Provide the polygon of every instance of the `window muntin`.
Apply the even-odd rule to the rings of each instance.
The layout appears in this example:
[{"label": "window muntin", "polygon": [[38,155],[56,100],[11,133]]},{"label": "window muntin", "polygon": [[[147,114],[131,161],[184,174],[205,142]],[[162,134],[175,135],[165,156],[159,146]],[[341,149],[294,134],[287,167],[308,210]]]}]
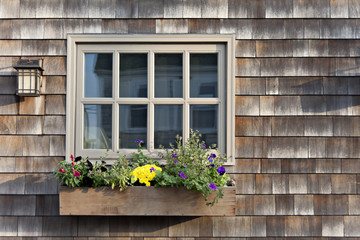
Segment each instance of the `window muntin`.
[{"label": "window muntin", "polygon": [[[177,44],[163,45],[154,44],[134,45],[121,44],[117,45],[78,45],[77,53],[78,66],[82,66],[83,70],[77,71],[77,84],[76,109],[81,110],[87,104],[99,105],[108,104],[112,106],[112,129],[111,148],[107,156],[116,158],[118,153],[128,155],[135,150],[136,143],[126,143],[146,136],[145,140],[147,151],[144,152],[154,157],[158,156],[157,152],[160,144],[167,146],[165,137],[161,137],[156,129],[156,108],[160,105],[181,105],[182,119],[177,119],[177,124],[181,123],[182,129],[173,126],[169,126],[168,132],[180,132],[184,139],[188,138],[190,128],[197,122],[202,120],[191,120],[191,108],[195,110],[195,115],[200,116],[200,109],[196,111],[196,105],[216,105],[216,111],[212,113],[216,126],[206,132],[204,127],[200,130],[204,135],[204,140],[217,138],[212,143],[217,143],[221,151],[226,152],[226,118],[226,74],[225,45],[221,44]],[[86,54],[112,54],[112,98],[104,97],[88,98],[84,93],[85,58]],[[122,97],[120,87],[122,77],[121,73],[121,57],[133,55],[146,55],[147,65],[147,82],[140,87],[133,86],[129,89],[136,89],[147,93],[136,97],[127,95]],[[171,56],[182,56],[182,70],[179,71],[179,61],[175,64],[171,61],[164,69],[177,67],[176,76],[181,79],[182,95],[156,96],[155,92],[156,84],[155,76],[156,68],[156,56],[166,57]],[[191,74],[191,56],[198,59],[202,56],[216,56],[216,66],[214,71],[214,63],[210,68],[210,75],[216,75],[218,83],[210,82],[203,77],[206,81],[197,81],[199,88],[196,92],[200,93],[195,97],[190,96],[191,75],[202,76],[197,69]],[[75,154],[97,158],[105,153],[102,148],[83,148],[84,125],[84,111],[76,111]],[[134,120],[127,119],[128,123],[121,122],[121,111],[129,111],[127,115],[131,117],[136,115],[129,110],[120,110],[122,105],[128,105],[130,108],[137,105],[147,105],[146,134],[143,128],[136,127],[140,122],[134,124]],[[199,69],[200,64],[193,63]],[[168,138],[174,139],[175,135]]]}]

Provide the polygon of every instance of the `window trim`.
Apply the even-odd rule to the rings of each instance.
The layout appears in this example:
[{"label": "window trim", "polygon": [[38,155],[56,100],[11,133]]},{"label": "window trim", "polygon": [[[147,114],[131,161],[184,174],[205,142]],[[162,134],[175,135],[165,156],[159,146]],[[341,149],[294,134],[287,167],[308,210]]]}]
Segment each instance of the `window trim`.
[{"label": "window trim", "polygon": [[86,43],[97,44],[146,43],[146,44],[157,43],[168,43],[172,44],[193,43],[214,43],[216,44],[221,43],[225,44],[226,61],[225,66],[226,73],[225,77],[226,81],[226,119],[225,123],[226,135],[226,153],[228,157],[227,165],[234,165],[235,161],[235,75],[234,71],[235,67],[235,35],[217,35],[179,34],[159,34],[155,35],[149,34],[143,35],[139,34],[135,35],[128,34],[124,35],[120,34],[68,34],[67,41],[67,80],[66,113],[66,157],[75,152],[75,143],[76,139],[74,135],[76,131],[75,126],[76,118],[76,114],[75,110],[76,106],[77,83],[76,78],[78,44],[82,44]]}]

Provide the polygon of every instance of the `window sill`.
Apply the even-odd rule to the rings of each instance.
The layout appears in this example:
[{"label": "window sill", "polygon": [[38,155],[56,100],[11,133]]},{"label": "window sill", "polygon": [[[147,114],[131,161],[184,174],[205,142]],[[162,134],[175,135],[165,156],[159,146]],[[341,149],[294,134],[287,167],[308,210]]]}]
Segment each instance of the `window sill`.
[{"label": "window sill", "polygon": [[[200,193],[193,192],[182,188],[176,188],[164,187],[160,188],[137,186],[132,186],[122,192],[118,190],[113,190],[109,187],[91,188],[76,188],[60,187],[59,193],[60,215],[79,215],[124,216],[235,216],[235,206],[236,202],[235,187],[224,187],[224,197],[218,201],[215,205],[211,207],[206,205],[204,200]],[[212,199],[210,194],[209,199]]]}]

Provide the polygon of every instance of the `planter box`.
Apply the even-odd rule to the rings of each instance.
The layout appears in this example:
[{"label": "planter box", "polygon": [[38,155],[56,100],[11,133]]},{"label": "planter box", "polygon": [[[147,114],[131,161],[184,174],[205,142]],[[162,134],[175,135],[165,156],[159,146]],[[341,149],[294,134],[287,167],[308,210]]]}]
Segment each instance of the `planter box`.
[{"label": "planter box", "polygon": [[[60,207],[60,215],[107,215],[142,216],[146,215],[153,216],[234,216],[236,200],[235,191],[235,187],[228,187],[224,188],[224,197],[217,202],[214,206],[207,206],[205,201],[200,193],[190,191],[184,188],[176,188],[164,187],[160,188],[136,186],[130,187],[124,191],[114,190],[108,187],[92,188],[76,188],[60,187],[59,199]],[[212,199],[210,194],[208,199]]]}]

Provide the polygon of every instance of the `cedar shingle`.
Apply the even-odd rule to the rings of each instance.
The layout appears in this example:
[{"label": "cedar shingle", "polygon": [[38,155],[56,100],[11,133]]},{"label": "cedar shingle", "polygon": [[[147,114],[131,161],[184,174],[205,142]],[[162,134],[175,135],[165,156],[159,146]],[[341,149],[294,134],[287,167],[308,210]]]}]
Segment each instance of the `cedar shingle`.
[{"label": "cedar shingle", "polygon": [[182,18],[183,16],[184,10],[184,6],[183,1],[173,0],[165,0],[164,3],[164,18]]},{"label": "cedar shingle", "polygon": [[236,128],[235,133],[236,136],[270,136],[271,134],[271,119],[269,118],[257,117],[236,117],[235,120],[235,124]]},{"label": "cedar shingle", "polygon": [[333,134],[333,119],[330,117],[306,117],[305,120],[305,136],[332,136]]},{"label": "cedar shingle", "polygon": [[293,53],[293,41],[291,40],[257,40],[256,43],[256,56],[259,57],[292,57]]},{"label": "cedar shingle", "polygon": [[341,170],[342,166],[341,159],[316,159],[316,173],[341,173]]},{"label": "cedar shingle", "polygon": [[231,18],[247,18],[248,14],[248,10],[249,0],[228,0],[228,17]]},{"label": "cedar shingle", "polygon": [[66,75],[66,58],[64,57],[44,57],[43,66],[44,70],[43,75]]},{"label": "cedar shingle", "polygon": [[49,94],[65,94],[66,92],[66,84],[65,77],[63,76],[47,76],[46,79],[46,93]]},{"label": "cedar shingle", "polygon": [[42,217],[18,217],[18,236],[42,236]]},{"label": "cedar shingle", "polygon": [[360,216],[345,216],[344,219],[344,231],[345,236],[350,237],[356,237],[360,236]]},{"label": "cedar shingle", "polygon": [[348,195],[349,203],[349,215],[359,215],[360,213],[360,195]]},{"label": "cedar shingle", "polygon": [[[64,21],[61,19],[45,19],[44,28],[44,39],[58,39],[65,38],[63,37],[67,34],[64,34]],[[30,49],[32,48],[28,47],[27,51],[32,50]],[[25,40],[23,44],[27,43],[25,42]]]},{"label": "cedar shingle", "polygon": [[250,217],[238,216],[236,217],[228,217],[224,218],[220,217],[215,217],[213,223],[213,231],[214,237],[241,237],[250,236],[251,228],[251,224]]},{"label": "cedar shingle", "polygon": [[36,172],[42,172],[47,173],[52,172],[56,169],[58,162],[64,160],[63,157],[34,157],[33,160],[33,171]]},{"label": "cedar shingle", "polygon": [[44,118],[43,133],[46,134],[65,134],[65,116],[45,116]]},{"label": "cedar shingle", "polygon": [[348,18],[349,16],[349,6],[348,1],[336,0],[330,0],[330,12],[331,18]]},{"label": "cedar shingle", "polygon": [[143,19],[141,20],[128,20],[128,29],[129,33],[156,33],[156,20],[154,19]]},{"label": "cedar shingle", "polygon": [[341,160],[342,164],[342,173],[359,173],[360,171],[360,163],[359,159],[343,159]]},{"label": "cedar shingle", "polygon": [[238,30],[238,26],[239,24],[238,20],[230,19],[220,19],[220,34],[236,34]]},{"label": "cedar shingle", "polygon": [[235,114],[238,116],[249,116],[253,115],[258,116],[259,114],[259,96],[236,96],[235,99],[235,106],[236,104]]},{"label": "cedar shingle", "polygon": [[323,216],[322,219],[322,236],[327,237],[327,236],[336,237],[343,237],[344,235],[344,217],[342,216]]},{"label": "cedar shingle", "polygon": [[180,217],[176,218],[170,218],[169,221],[169,237],[198,237],[199,235],[199,218],[185,217]]},{"label": "cedar shingle", "polygon": [[250,18],[265,18],[265,1],[263,0],[247,0],[247,4],[245,5],[247,8],[247,17]]},{"label": "cedar shingle", "polygon": [[309,157],[312,158],[325,158],[326,156],[326,139],[324,138],[318,138],[312,137],[314,138],[309,138]]},{"label": "cedar shingle", "polygon": [[12,217],[0,216],[0,232],[1,236],[17,236],[18,232],[18,228],[17,224],[18,220],[18,217]]},{"label": "cedar shingle", "polygon": [[308,139],[304,138],[277,137],[279,138],[269,138],[268,145],[268,157],[273,158],[307,158],[308,156]]},{"label": "cedar shingle", "polygon": [[297,215],[314,215],[314,204],[313,195],[294,195],[294,214]]},{"label": "cedar shingle", "polygon": [[60,114],[65,115],[65,96],[63,95],[46,95],[46,105],[45,110],[46,114]]},{"label": "cedar shingle", "polygon": [[261,168],[260,164],[261,160],[259,159],[236,159],[235,172],[240,173],[260,173],[260,168]]},{"label": "cedar shingle", "polygon": [[305,174],[290,174],[289,177],[289,193],[292,194],[305,194],[308,192],[307,185],[308,185],[307,181],[307,175]]},{"label": "cedar shingle", "polygon": [[266,18],[292,18],[293,16],[293,3],[292,1],[284,0],[274,0],[270,1],[264,1],[266,2],[265,15]]},{"label": "cedar shingle", "polygon": [[272,120],[271,130],[272,136],[304,136],[304,118],[298,117],[297,118],[291,117],[273,117]]},{"label": "cedar shingle", "polygon": [[320,216],[286,216],[285,219],[285,235],[288,236],[306,236],[310,237],[315,236],[321,236],[322,224],[322,220]]},{"label": "cedar shingle", "polygon": [[63,38],[65,39],[67,36],[67,34],[78,33],[83,33],[83,19],[62,19],[63,23],[63,31],[64,35]]},{"label": "cedar shingle", "polygon": [[20,35],[21,39],[43,39],[44,33],[44,20],[42,19],[40,20],[20,20]]},{"label": "cedar shingle", "polygon": [[262,159],[261,162],[261,172],[264,173],[280,173],[281,171],[281,160],[277,159]]},{"label": "cedar shingle", "polygon": [[[255,177],[255,190],[256,194],[271,194],[272,192],[272,175],[264,174],[256,174]],[[255,208],[256,210],[256,207]]]},{"label": "cedar shingle", "polygon": [[355,38],[356,30],[357,28],[357,24],[355,19],[348,20],[342,19],[323,19],[325,20],[320,20],[320,38],[329,39],[337,39],[335,38],[344,39],[350,39]]},{"label": "cedar shingle", "polygon": [[273,183],[272,181],[273,187],[273,194],[289,194],[289,175],[287,174],[274,174],[273,177]]},{"label": "cedar shingle", "polygon": [[57,180],[53,174],[27,174],[25,178],[26,179],[25,194],[58,194],[58,184]]},{"label": "cedar shingle", "polygon": [[67,0],[62,0],[64,1],[63,8],[64,9],[63,16],[67,18],[87,18],[89,14],[88,1],[88,0],[79,1]]},{"label": "cedar shingle", "polygon": [[21,54],[22,41],[18,40],[0,40],[0,49],[2,49],[2,50],[0,54],[3,56],[20,56]]},{"label": "cedar shingle", "polygon": [[36,11],[37,5],[37,0],[21,0],[20,3],[20,18],[35,18]]},{"label": "cedar shingle", "polygon": [[[65,41],[63,40],[24,40],[22,43],[21,55],[43,56],[60,55],[66,55],[66,48]],[[62,34],[61,28],[57,27],[56,31],[61,33]]]},{"label": "cedar shingle", "polygon": [[260,76],[260,60],[258,59],[237,59],[235,65],[235,72],[236,76],[252,76],[250,77]]},{"label": "cedar shingle", "polygon": [[335,194],[356,194],[357,190],[356,188],[357,184],[356,179],[356,175],[354,174],[333,174],[331,175],[332,193]]},{"label": "cedar shingle", "polygon": [[67,236],[77,236],[77,218],[76,218],[69,216],[58,216],[54,217],[43,217],[42,236],[62,236],[60,237]]},{"label": "cedar shingle", "polygon": [[50,156],[64,156],[65,154],[65,137],[63,136],[50,136]]},{"label": "cedar shingle", "polygon": [[256,53],[256,43],[255,41],[247,40],[237,40],[235,43],[235,56],[238,57],[255,57]]},{"label": "cedar shingle", "polygon": [[164,16],[164,0],[149,0],[145,1],[139,1],[138,4],[138,12],[139,18],[163,18]]},{"label": "cedar shingle", "polygon": [[44,114],[45,96],[43,95],[40,96],[35,98],[33,97],[24,97],[20,99],[19,106],[19,114],[24,115],[42,115]]},{"label": "cedar shingle", "polygon": [[[253,26],[252,39],[283,39],[284,37],[284,20],[272,19],[256,19],[258,20],[254,20]],[[253,2],[255,1],[250,1]]]},{"label": "cedar shingle", "polygon": [[0,134],[15,134],[16,132],[16,116],[0,116]]},{"label": "cedar shingle", "polygon": [[88,4],[89,18],[115,18],[115,0],[88,0]]},{"label": "cedar shingle", "polygon": [[293,40],[293,44],[292,55],[294,57],[308,57],[309,55],[309,41],[303,40]]},{"label": "cedar shingle", "polygon": [[328,42],[328,40],[309,40],[309,56],[312,57],[327,57],[329,53]]},{"label": "cedar shingle", "polygon": [[236,78],[236,86],[235,93],[241,95],[265,95],[265,91],[266,85],[265,87],[266,82],[265,78]]},{"label": "cedar shingle", "polygon": [[84,19],[83,22],[83,32],[86,33],[102,33],[102,19]]},{"label": "cedar shingle", "polygon": [[39,216],[58,216],[59,214],[59,199],[58,195],[36,195],[36,215]]},{"label": "cedar shingle", "polygon": [[34,216],[35,214],[35,201],[36,197],[34,196],[18,195],[0,195],[0,215],[7,216],[5,215],[12,216]]},{"label": "cedar shingle", "polygon": [[266,219],[266,230],[267,236],[274,237],[284,237],[285,235],[285,217],[283,216],[267,216]]},{"label": "cedar shingle", "polygon": [[350,156],[352,144],[352,139],[346,138],[341,138],[337,137],[339,138],[326,138],[326,157],[329,158],[349,158]]},{"label": "cedar shingle", "polygon": [[12,114],[18,114],[18,97],[14,95],[0,95],[0,103],[1,101],[0,109],[0,113],[1,115]]},{"label": "cedar shingle", "polygon": [[328,56],[339,57],[349,57],[350,55],[350,44],[353,44],[353,42],[348,40],[340,40],[336,39],[338,40],[328,40]]},{"label": "cedar shingle", "polygon": [[324,78],[324,92],[325,94],[338,95],[348,95],[348,89],[349,87],[348,78],[344,77],[333,77],[329,78]]},{"label": "cedar shingle", "polygon": [[358,18],[358,17],[360,14],[360,2],[357,0],[348,0],[349,8],[349,18]]},{"label": "cedar shingle", "polygon": [[[287,39],[300,39],[304,38],[304,24],[303,19],[285,19],[284,22],[284,38]],[[285,1],[288,2],[290,1]]]},{"label": "cedar shingle", "polygon": [[[355,78],[349,78],[348,81],[349,87],[348,85],[349,90],[348,88],[348,93],[351,95],[360,95],[360,83],[359,78],[358,80],[355,76]],[[360,47],[356,47],[356,49],[360,49]],[[354,104],[354,101],[353,102]]]},{"label": "cedar shingle", "polygon": [[348,196],[346,195],[315,195],[314,198],[314,214],[317,215],[348,215],[349,213],[349,205]]},{"label": "cedar shingle", "polygon": [[0,157],[0,172],[3,173],[12,173],[16,172],[15,162],[15,158],[11,157]]},{"label": "cedar shingle", "polygon": [[201,236],[208,237],[212,237],[213,235],[213,218],[211,217],[201,217],[199,220],[199,235]]},{"label": "cedar shingle", "polygon": [[50,137],[48,136],[23,136],[23,156],[47,156],[49,155],[50,145]]},{"label": "cedar shingle", "polygon": [[255,194],[255,174],[236,174],[234,176],[236,183],[236,194]]},{"label": "cedar shingle", "polygon": [[[169,233],[168,228],[169,224],[168,222],[168,218],[158,217],[134,217],[130,219],[130,226],[129,226],[131,237],[132,235],[137,236],[152,236],[163,237],[167,237]],[[105,229],[104,234],[107,233]],[[100,216],[100,222],[102,218]],[[97,230],[96,233],[98,232]]]},{"label": "cedar shingle", "polygon": [[17,134],[42,134],[42,128],[43,118],[40,116],[17,116]]},{"label": "cedar shingle", "polygon": [[274,105],[275,99],[273,96],[260,96],[260,115],[263,116],[274,115],[275,109]]},{"label": "cedar shingle", "polygon": [[156,20],[156,33],[188,33],[188,24],[187,20],[177,20],[179,19],[174,20],[170,20],[166,19],[167,20],[158,19],[160,20]]},{"label": "cedar shingle", "polygon": [[22,151],[23,138],[20,136],[14,136],[9,135],[5,136],[0,136],[0,143],[1,141],[0,150],[0,156],[22,156],[23,152]]},{"label": "cedar shingle", "polygon": [[0,84],[2,87],[0,90],[0,94],[5,94],[14,95],[16,91],[17,87],[17,80],[15,76],[1,76],[1,72],[0,75]]},{"label": "cedar shingle", "polygon": [[252,39],[253,33],[253,28],[254,30],[253,24],[254,26],[254,21],[251,19],[239,19],[241,20],[237,20],[237,30],[236,39]]},{"label": "cedar shingle", "polygon": [[267,90],[266,93],[272,95],[316,95],[323,94],[323,82],[322,77],[278,77],[274,78],[267,78],[266,85]]},{"label": "cedar shingle", "polygon": [[205,0],[207,1],[202,0],[201,9],[201,17],[204,18],[228,18],[228,0]]},{"label": "cedar shingle", "polygon": [[276,195],[275,198],[275,210],[276,208],[275,214],[278,215],[294,215],[294,196],[292,195]]},{"label": "cedar shingle", "polygon": [[299,0],[293,0],[294,13],[294,17],[297,18],[326,18],[330,17],[329,0],[319,0],[315,1]]},{"label": "cedar shingle", "polygon": [[282,171],[280,172],[285,173],[315,173],[316,163],[316,161],[312,159],[283,159],[282,162],[282,168],[281,166]]},{"label": "cedar shingle", "polygon": [[310,19],[312,20],[305,19],[303,20],[304,32],[304,38],[310,38],[315,39],[320,38],[320,20]]},{"label": "cedar shingle", "polygon": [[183,0],[184,7],[183,12],[183,18],[201,18],[201,9],[202,1],[200,0]]},{"label": "cedar shingle", "polygon": [[255,208],[254,207],[254,195],[236,195],[236,215],[253,215],[254,213]]},{"label": "cedar shingle", "polygon": [[1,1],[0,15],[0,18],[19,18],[20,6],[20,0],[6,1],[2,0],[4,1]]},{"label": "cedar shingle", "polygon": [[56,0],[48,1],[44,0],[42,1],[38,1],[38,4],[36,8],[36,18],[62,18],[63,16],[63,0]]},{"label": "cedar shingle", "polygon": [[331,175],[327,174],[309,174],[308,177],[308,187],[307,185],[308,193],[311,194],[330,194],[331,192]]},{"label": "cedar shingle", "polygon": [[264,216],[255,216],[251,217],[251,236],[254,237],[265,237],[266,235],[266,217]]},{"label": "cedar shingle", "polygon": [[188,20],[189,28],[189,33],[206,34],[213,34],[220,33],[220,20],[218,19],[190,19]]},{"label": "cedar shingle", "polygon": [[33,172],[33,158],[29,157],[16,157],[15,160],[16,172]]},{"label": "cedar shingle", "polygon": [[129,236],[129,220],[130,219],[119,216],[115,217],[111,217],[109,221],[109,228],[110,236]]}]

